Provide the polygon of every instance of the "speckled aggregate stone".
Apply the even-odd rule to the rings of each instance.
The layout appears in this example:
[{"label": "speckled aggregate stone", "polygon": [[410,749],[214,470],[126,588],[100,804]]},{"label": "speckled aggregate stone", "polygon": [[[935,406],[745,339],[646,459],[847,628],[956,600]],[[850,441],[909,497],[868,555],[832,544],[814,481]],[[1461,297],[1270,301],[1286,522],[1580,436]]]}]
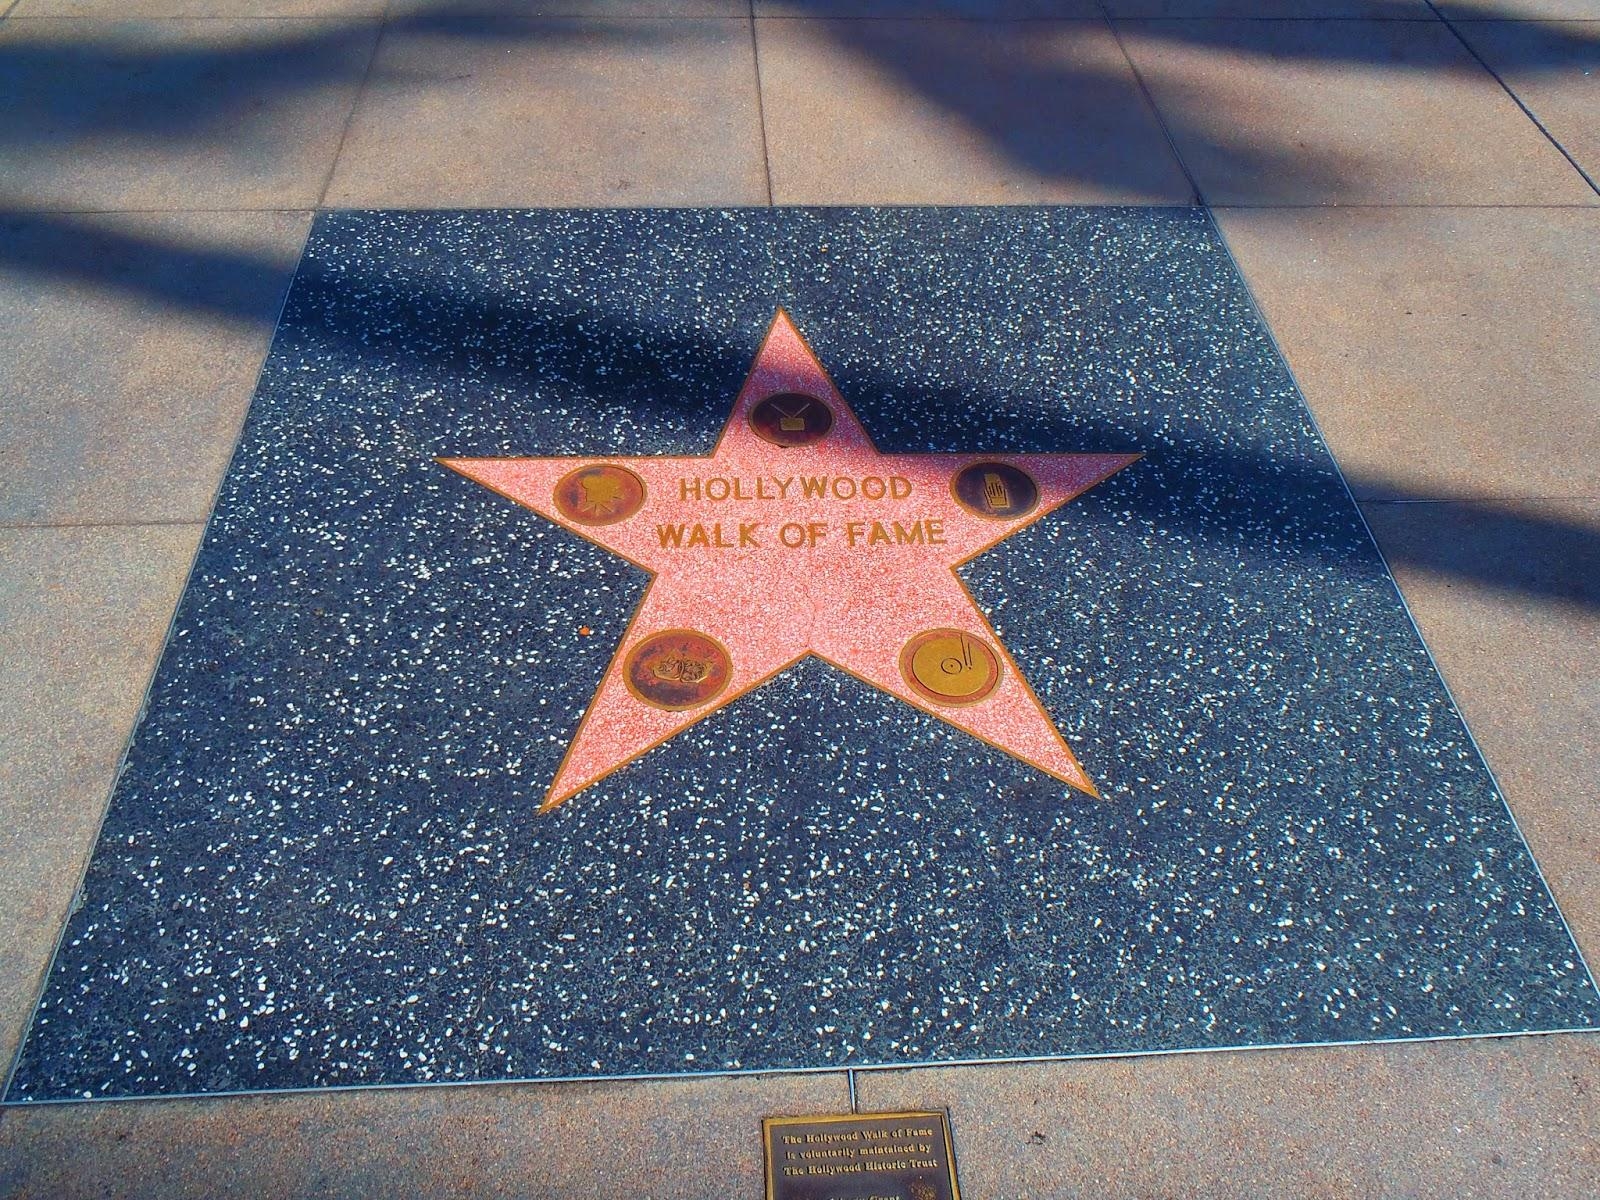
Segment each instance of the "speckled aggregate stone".
[{"label": "speckled aggregate stone", "polygon": [[[1209,221],[1194,210],[1051,209],[332,213],[319,218],[8,1100],[441,1081],[817,1067],[1530,1031],[1600,1024],[1595,989]],[[810,659],[542,817],[535,808],[647,582],[640,570],[435,464],[434,455],[708,453],[777,306],[787,307],[883,451],[1145,451],[1144,460],[963,568],[963,576],[1106,798],[1098,803],[855,679]]]}]

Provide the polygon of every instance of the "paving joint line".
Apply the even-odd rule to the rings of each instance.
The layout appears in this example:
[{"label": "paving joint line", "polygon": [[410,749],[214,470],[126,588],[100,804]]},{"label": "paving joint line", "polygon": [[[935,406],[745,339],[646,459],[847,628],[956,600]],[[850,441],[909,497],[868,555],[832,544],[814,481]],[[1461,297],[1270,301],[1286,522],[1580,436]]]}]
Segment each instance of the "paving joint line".
[{"label": "paving joint line", "polygon": [[[195,22],[209,21],[246,22],[295,21],[322,24],[360,24],[387,20],[387,7],[383,14],[356,14],[352,16],[286,16],[280,13],[269,16],[213,16],[209,14],[150,16],[123,19],[116,16],[75,16],[59,13],[25,16],[22,21],[76,22],[106,26],[134,21],[145,24],[180,21]],[[597,16],[591,13],[571,13],[529,14],[525,16],[503,13],[462,13],[448,19],[459,22],[488,21],[503,24],[536,24],[543,21],[586,21],[610,23],[614,21],[745,21],[741,16],[727,16],[721,13],[708,13],[704,16],[664,16],[647,13],[617,13],[610,16]],[[23,1],[14,0],[9,9],[0,12],[0,19]],[[815,21],[820,18],[797,18],[803,21]],[[779,18],[761,18],[770,22]]]},{"label": "paving joint line", "polygon": [[[500,13],[492,12],[441,14],[443,20],[464,24],[479,23],[524,24],[557,21],[604,23],[629,22],[734,22],[748,20],[800,23],[908,23],[1010,25],[1059,25],[1088,24],[1103,19],[1099,16],[1066,15],[1046,16],[983,16],[951,14],[831,15],[782,13],[754,14],[752,3],[749,16],[714,13],[672,17],[656,13]],[[1122,16],[1109,18],[1125,24],[1171,25],[1225,22],[1231,24],[1288,23],[1368,23],[1385,25],[1447,23],[1487,25],[1576,23],[1593,22],[1594,18],[1477,17],[1337,15],[1274,15],[1262,16]],[[393,14],[387,6],[381,15],[308,15],[262,14],[241,17],[207,14],[174,14],[137,17],[141,23],[282,22],[345,24],[390,20]],[[18,18],[31,22],[48,23],[119,24],[129,17],[43,14]],[[14,0],[0,14],[0,20],[15,10],[24,0]]]},{"label": "paving joint line", "polygon": [[[1257,203],[1225,202],[1120,201],[1113,204],[1048,204],[1043,207],[1114,207],[1136,209],[1191,209],[1202,206],[1214,211],[1331,210],[1555,210],[1596,211],[1600,204],[1585,202],[1487,202],[1453,201],[1432,203],[1378,202],[1309,202],[1265,201]],[[223,207],[101,207],[15,206],[4,209],[6,216],[53,216],[306,214],[314,216],[326,212],[371,211],[377,208],[389,212],[424,213],[479,211],[476,207],[455,204],[438,206],[409,204],[349,205],[318,203],[311,205],[286,205]],[[488,208],[518,211],[575,208],[619,209],[636,208],[755,208],[769,205],[709,199],[702,202],[640,205],[590,204],[579,203],[554,205],[495,204]],[[927,206],[843,203],[809,206],[828,208],[851,207],[970,207],[963,202]],[[1020,203],[983,206],[1001,208],[1038,206]]]},{"label": "paving joint line", "polygon": [[1586,494],[1572,495],[1516,495],[1437,497],[1357,498],[1357,504],[1369,506],[1440,505],[1448,504],[1465,505],[1532,503],[1590,503],[1600,500],[1600,497]]},{"label": "paving joint line", "polygon": [[148,520],[64,521],[52,522],[0,521],[0,531],[15,530],[41,530],[147,528],[176,528],[204,526],[209,518],[158,518]]},{"label": "paving joint line", "polygon": [[45,206],[8,206],[3,210],[6,217],[25,216],[103,216],[126,215],[184,215],[315,214],[320,208],[313,206],[222,207],[117,207],[101,208]]},{"label": "paving joint line", "polygon": [[760,132],[767,201],[768,208],[774,206],[774,197],[770,159],[770,151],[765,117],[763,87],[759,55],[759,45],[755,9],[755,0],[750,0],[747,6],[756,94],[758,125]]},{"label": "paving joint line", "polygon": [[1239,24],[1272,22],[1277,23],[1340,23],[1401,24],[1433,24],[1438,18],[1434,16],[1316,15],[1285,15],[1275,14],[1260,16],[1237,15],[1231,16],[1124,16],[1113,18],[1124,23],[1153,24],[1213,24],[1220,23]]},{"label": "paving joint line", "polygon": [[[1083,24],[1101,19],[1093,16],[969,16],[950,14],[904,15],[829,15],[773,13],[760,16],[763,21],[850,23],[892,22],[907,23],[1026,24]],[[1125,23],[1168,24],[1291,22],[1336,22],[1347,23],[1360,22],[1390,24],[1432,23],[1436,18],[1428,16],[1382,17],[1366,16],[1272,16],[1195,17],[1115,17]],[[737,19],[733,18],[674,18],[679,20],[696,19]]]},{"label": "paving joint line", "polygon": [[1266,201],[1258,203],[1225,202],[1206,205],[1213,211],[1327,210],[1351,209],[1438,210],[1561,210],[1594,211],[1598,206],[1593,203],[1564,202],[1560,203],[1468,202],[1456,201],[1435,203],[1409,202],[1302,202]]},{"label": "paving joint line", "polygon": [[[824,1066],[777,1069],[726,1069],[663,1073],[455,1079],[396,1082],[372,1082],[198,1091],[82,1096],[55,1096],[45,1099],[13,1100],[0,1091],[0,1119],[10,1110],[119,1105],[154,1106],[189,1100],[209,1101],[241,1097],[275,1098],[361,1092],[387,1093],[500,1088],[509,1086],[550,1087],[604,1083],[643,1083],[763,1079],[838,1074],[838,1064]],[[1565,1026],[1551,1029],[1511,1030],[1332,1041],[1285,1042],[1106,1051],[1007,1058],[982,1058],[885,1062],[854,1067],[856,1073],[899,1073],[957,1068],[1010,1067],[1060,1063],[1101,1062],[1124,1059],[1137,1069],[1142,1060],[1312,1050],[1329,1050],[1506,1041],[1528,1038],[1568,1037],[1600,1040],[1600,1026]]]},{"label": "paving joint line", "polygon": [[314,208],[319,211],[324,207],[355,116],[366,93],[383,41],[388,29],[393,0],[386,0],[378,19],[378,31],[342,127]]},{"label": "paving joint line", "polygon": [[1433,0],[1424,1],[1471,57],[1497,82],[1508,96],[1595,193],[1600,196],[1600,185],[1553,134],[1533,111],[1478,51],[1449,18],[1444,15]]},{"label": "paving joint line", "polygon": [[1128,50],[1115,21],[1105,3],[1098,3],[1097,7],[1101,15],[1101,21],[1112,37],[1128,68],[1147,107],[1158,126],[1172,156],[1188,184],[1191,193],[1190,206],[1206,207],[1206,199],[1193,173],[1183,158],[1166,117],[1157,104],[1154,96]]},{"label": "paving joint line", "polygon": [[[336,16],[288,16],[284,15],[232,17],[211,15],[178,15],[127,17],[113,16],[81,16],[54,14],[33,16],[24,14],[17,17],[18,21],[34,24],[55,24],[70,23],[113,26],[136,22],[140,24],[195,23],[219,23],[248,24],[290,22],[318,25],[355,25],[378,22],[382,18],[370,15]],[[0,13],[0,20],[9,15],[24,0],[15,0],[11,7]]]}]

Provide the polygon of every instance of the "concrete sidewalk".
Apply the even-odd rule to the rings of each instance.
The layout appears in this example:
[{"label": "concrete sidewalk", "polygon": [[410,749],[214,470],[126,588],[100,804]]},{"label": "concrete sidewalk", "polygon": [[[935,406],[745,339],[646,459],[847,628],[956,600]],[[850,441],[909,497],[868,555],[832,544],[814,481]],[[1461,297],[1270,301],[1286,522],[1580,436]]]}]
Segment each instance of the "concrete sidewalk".
[{"label": "concrete sidewalk", "polygon": [[[1586,955],[1600,957],[1600,848],[1593,777],[1600,741],[1600,60],[1600,0],[1284,0],[951,0],[947,4],[627,0],[17,0],[0,22],[0,464],[0,1062],[11,1063],[40,987],[314,212],[323,207],[1114,203],[1211,207]],[[1022,1196],[1580,1196],[1600,1191],[1600,1040],[1556,1037],[854,1073],[862,1108],[949,1106],[968,1200]],[[759,1196],[761,1114],[847,1110],[852,1080],[828,1073],[698,1080],[392,1090],[0,1109],[0,1196],[404,1195]]]}]

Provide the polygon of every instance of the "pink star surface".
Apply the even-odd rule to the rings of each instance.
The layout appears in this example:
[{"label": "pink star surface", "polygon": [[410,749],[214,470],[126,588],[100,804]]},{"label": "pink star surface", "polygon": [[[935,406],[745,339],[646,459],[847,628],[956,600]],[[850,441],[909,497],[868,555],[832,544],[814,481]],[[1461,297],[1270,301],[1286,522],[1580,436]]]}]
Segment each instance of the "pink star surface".
[{"label": "pink star surface", "polygon": [[[440,463],[643,568],[653,576],[549,788],[541,810],[551,809],[811,654],[1094,797],[1098,793],[954,569],[1139,459],[1138,454],[881,454],[788,316],[776,316],[710,457],[565,458],[561,457],[441,458]],[[797,428],[807,397],[831,411],[831,427],[808,444],[774,445],[774,420]],[[765,409],[768,437],[751,420],[758,405],[777,396]]]}]

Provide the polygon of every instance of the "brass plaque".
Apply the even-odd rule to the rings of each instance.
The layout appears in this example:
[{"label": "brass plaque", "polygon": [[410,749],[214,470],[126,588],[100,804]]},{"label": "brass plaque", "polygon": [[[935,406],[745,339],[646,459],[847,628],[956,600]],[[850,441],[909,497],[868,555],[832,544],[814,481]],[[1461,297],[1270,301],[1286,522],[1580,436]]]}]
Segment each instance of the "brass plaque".
[{"label": "brass plaque", "polygon": [[671,629],[653,635],[638,643],[628,655],[624,682],[635,697],[655,707],[667,710],[690,709],[707,703],[723,691],[730,679],[732,666],[728,651],[715,639],[693,630]]},{"label": "brass plaque", "polygon": [[766,1173],[766,1200],[960,1200],[948,1122],[945,1113],[918,1111],[869,1114],[765,1118],[762,1123]]},{"label": "brass plaque", "polygon": [[753,408],[750,414],[750,423],[756,434],[765,440],[781,447],[790,447],[809,444],[820,440],[833,427],[834,419],[831,409],[816,397],[798,393],[780,393],[764,399]]},{"label": "brass plaque", "polygon": [[934,703],[944,705],[974,704],[985,699],[994,692],[1000,680],[1000,661],[994,649],[985,641],[959,630],[942,628],[922,632],[908,641],[901,651],[900,664],[903,676],[917,694]]},{"label": "brass plaque", "polygon": [[554,490],[554,502],[562,515],[581,525],[597,527],[617,523],[633,515],[643,506],[646,492],[643,480],[631,470],[612,464],[594,464],[571,472],[558,481]]},{"label": "brass plaque", "polygon": [[957,502],[970,512],[982,517],[1005,520],[1023,517],[1037,506],[1039,498],[1038,485],[1030,475],[1019,467],[1000,462],[980,462],[969,465],[957,473],[952,482],[952,491]]}]

